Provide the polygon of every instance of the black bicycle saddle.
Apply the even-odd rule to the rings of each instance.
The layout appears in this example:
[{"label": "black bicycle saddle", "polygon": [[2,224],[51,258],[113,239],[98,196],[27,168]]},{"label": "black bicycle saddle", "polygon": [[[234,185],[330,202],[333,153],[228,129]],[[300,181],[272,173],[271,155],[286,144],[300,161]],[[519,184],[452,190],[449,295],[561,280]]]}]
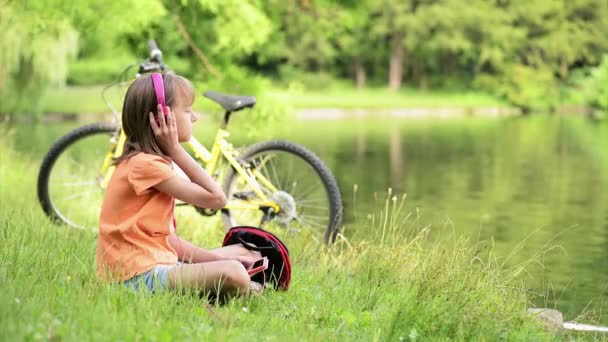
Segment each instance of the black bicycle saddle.
[{"label": "black bicycle saddle", "polygon": [[253,96],[241,96],[225,94],[214,91],[206,91],[203,95],[221,105],[226,111],[230,112],[234,112],[245,108],[249,108],[253,107],[256,103],[256,98]]}]

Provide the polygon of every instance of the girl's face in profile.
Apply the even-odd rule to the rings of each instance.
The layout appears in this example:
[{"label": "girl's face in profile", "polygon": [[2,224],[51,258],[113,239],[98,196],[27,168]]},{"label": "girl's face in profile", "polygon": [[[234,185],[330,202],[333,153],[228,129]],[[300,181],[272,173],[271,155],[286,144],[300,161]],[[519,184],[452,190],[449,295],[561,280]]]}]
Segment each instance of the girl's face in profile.
[{"label": "girl's face in profile", "polygon": [[174,108],[171,108],[174,116],[175,114],[178,136],[178,140],[180,143],[189,141],[191,139],[193,123],[198,120],[198,114],[193,111],[192,107],[193,101],[189,99],[184,96],[180,96]]}]

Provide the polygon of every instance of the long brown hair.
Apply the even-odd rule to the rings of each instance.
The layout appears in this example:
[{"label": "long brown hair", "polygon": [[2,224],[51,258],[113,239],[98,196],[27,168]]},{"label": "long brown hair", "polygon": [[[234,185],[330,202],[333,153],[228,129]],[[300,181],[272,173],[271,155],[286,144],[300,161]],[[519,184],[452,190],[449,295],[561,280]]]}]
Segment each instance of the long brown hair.
[{"label": "long brown hair", "polygon": [[[147,74],[134,81],[129,87],[125,96],[122,112],[122,127],[126,135],[126,139],[123,154],[114,161],[114,165],[128,159],[138,153],[144,153],[155,154],[167,158],[167,157],[157,143],[149,119],[149,113],[152,112],[156,116],[158,112],[157,105],[157,101],[151,76]],[[190,81],[183,77],[172,73],[165,73],[163,76],[166,104],[173,109],[179,98],[183,101],[193,101],[195,94],[194,89]]]}]

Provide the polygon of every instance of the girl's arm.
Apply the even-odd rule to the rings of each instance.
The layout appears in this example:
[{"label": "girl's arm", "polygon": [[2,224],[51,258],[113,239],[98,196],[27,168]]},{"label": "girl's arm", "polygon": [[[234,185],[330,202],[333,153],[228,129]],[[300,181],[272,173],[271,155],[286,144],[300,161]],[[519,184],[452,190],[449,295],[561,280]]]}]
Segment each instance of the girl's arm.
[{"label": "girl's arm", "polygon": [[174,233],[169,236],[168,240],[170,245],[177,252],[178,260],[188,263],[198,263],[222,260],[226,260],[226,258],[220,255],[210,251],[201,248],[187,241],[182,239]]},{"label": "girl's arm", "polygon": [[177,129],[174,114],[169,109],[169,114],[165,117],[160,106],[157,117],[152,113],[149,114],[150,123],[155,135],[156,141],[162,149],[184,172],[188,176],[190,180],[183,179],[182,177],[174,177],[158,184],[154,187],[160,191],[185,202],[200,207],[214,209],[222,209],[226,204],[226,198],[220,186],[215,181],[181,146],[178,141]]},{"label": "girl's arm", "polygon": [[182,239],[174,233],[168,236],[168,240],[170,245],[176,252],[179,260],[188,263],[201,263],[222,260],[236,260],[242,263],[247,268],[251,266],[255,261],[262,256],[258,253],[247,252],[247,254],[241,255],[224,255],[207,250],[199,247],[186,240]]},{"label": "girl's arm", "polygon": [[178,148],[168,154],[179,167],[181,168],[191,181],[191,183],[182,178],[178,178],[192,185],[201,187],[205,191],[200,191],[200,195],[208,202],[208,206],[202,206],[205,207],[215,209],[222,209],[226,204],[226,198],[220,186],[184,149],[180,144]]}]

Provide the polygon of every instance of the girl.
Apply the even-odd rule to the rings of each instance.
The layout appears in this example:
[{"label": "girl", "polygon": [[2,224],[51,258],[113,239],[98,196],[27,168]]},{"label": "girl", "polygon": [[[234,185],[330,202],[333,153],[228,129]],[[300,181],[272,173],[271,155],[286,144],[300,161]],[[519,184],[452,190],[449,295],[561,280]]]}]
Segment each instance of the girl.
[{"label": "girl", "polygon": [[[106,191],[100,215],[99,236],[97,250],[97,272],[102,279],[112,282],[118,281],[137,290],[143,285],[153,292],[169,289],[187,288],[220,292],[224,295],[244,294],[250,290],[261,291],[261,285],[251,282],[246,269],[261,257],[259,253],[250,251],[239,245],[229,246],[210,251],[198,247],[178,237],[175,232],[174,203],[178,199],[198,207],[221,209],[226,205],[226,199],[220,187],[210,176],[179,144],[191,139],[192,125],[197,119],[197,114],[192,111],[195,93],[191,83],[183,77],[172,74],[157,75],[164,84],[166,104],[165,113],[157,100],[152,75],[144,75],[132,83],[125,97],[122,114],[122,125],[127,138],[123,154],[115,162],[116,168]],[[173,169],[172,161],[188,176],[189,180],[179,176]]]}]

